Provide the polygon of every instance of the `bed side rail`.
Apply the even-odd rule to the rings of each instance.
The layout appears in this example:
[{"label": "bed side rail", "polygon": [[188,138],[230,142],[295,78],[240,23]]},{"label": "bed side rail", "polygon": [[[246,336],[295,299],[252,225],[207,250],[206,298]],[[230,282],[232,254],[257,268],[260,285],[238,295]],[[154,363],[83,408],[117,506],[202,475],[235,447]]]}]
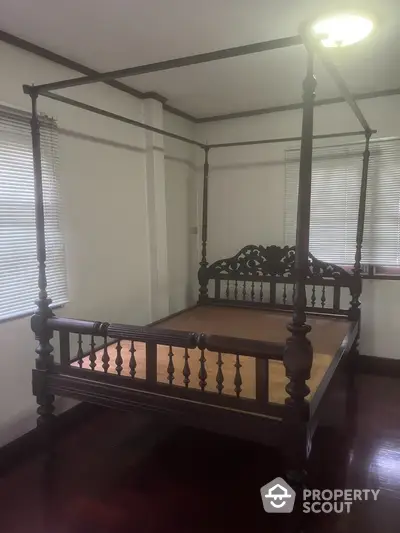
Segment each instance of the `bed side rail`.
[{"label": "bed side rail", "polygon": [[[199,303],[210,303],[271,308],[292,309],[295,296],[295,247],[263,246],[248,245],[241,249],[235,256],[217,261],[208,266],[201,266],[198,274],[200,289]],[[335,264],[321,261],[316,258],[310,252],[306,282],[307,310],[311,312],[337,314],[347,316],[349,312],[349,292],[352,297],[360,291],[360,280],[350,272]]]}]

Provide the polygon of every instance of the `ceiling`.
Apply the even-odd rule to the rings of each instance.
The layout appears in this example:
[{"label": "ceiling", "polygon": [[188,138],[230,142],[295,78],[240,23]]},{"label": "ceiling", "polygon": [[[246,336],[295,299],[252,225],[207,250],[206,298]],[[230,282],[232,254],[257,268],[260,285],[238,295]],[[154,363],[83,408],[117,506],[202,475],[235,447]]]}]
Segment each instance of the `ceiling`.
[{"label": "ceiling", "polygon": [[[106,71],[288,36],[297,34],[300,22],[320,14],[325,6],[329,11],[340,7],[339,3],[326,0],[114,0],[107,2],[96,0],[33,0],[1,0],[1,29],[99,71]],[[122,79],[124,83],[142,91],[155,91],[168,98],[169,104],[198,117],[270,107],[297,102],[301,99],[301,83],[305,68],[305,53],[303,47],[294,47],[237,58]],[[353,0],[351,7],[360,6],[377,17],[378,23],[374,37],[363,43],[341,50],[329,51],[354,93],[376,91],[400,87],[400,11],[399,0]],[[318,65],[316,73],[318,81],[317,96],[322,99],[337,96],[338,92],[323,67]]]}]

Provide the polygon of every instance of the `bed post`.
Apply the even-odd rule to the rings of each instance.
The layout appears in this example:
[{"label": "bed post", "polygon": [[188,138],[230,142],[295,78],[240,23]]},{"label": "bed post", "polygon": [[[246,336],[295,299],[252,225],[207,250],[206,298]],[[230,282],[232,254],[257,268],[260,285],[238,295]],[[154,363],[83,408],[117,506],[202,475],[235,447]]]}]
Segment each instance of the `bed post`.
[{"label": "bed post", "polygon": [[200,267],[198,272],[199,290],[199,303],[203,303],[207,301],[208,297],[208,285],[207,268],[208,264],[207,259],[207,243],[208,221],[208,188],[209,166],[208,155],[209,157],[209,148],[205,146],[204,151],[205,155],[204,166],[203,189],[202,212],[202,239],[201,258]]},{"label": "bed post", "polygon": [[362,272],[361,263],[365,216],[369,161],[370,155],[369,143],[372,132],[366,129],[365,136],[365,147],[363,155],[363,163],[357,226],[356,245],[355,259],[353,271],[354,275],[354,283],[351,289],[351,293],[352,297],[348,316],[350,320],[357,321],[357,335],[348,358],[346,411],[348,430],[346,433],[350,437],[354,436],[354,431],[349,430],[355,426],[355,418],[357,410],[357,396],[356,383],[357,361],[359,353],[360,325],[360,320],[361,316],[360,309],[360,298],[362,290]]},{"label": "bed post", "polygon": [[371,134],[371,131],[366,131],[365,136],[365,147],[363,155],[362,180],[361,179],[360,195],[357,226],[356,245],[355,260],[353,270],[355,281],[354,287],[352,289],[352,298],[349,313],[349,318],[352,320],[360,320],[360,300],[359,300],[362,290],[362,282],[361,275],[362,271],[361,266],[362,247],[364,230],[366,203],[367,186],[368,178],[368,172],[370,153],[369,146]]},{"label": "bed post", "polygon": [[33,382],[34,392],[37,398],[38,407],[37,411],[38,415],[37,425],[42,425],[53,420],[54,403],[54,395],[46,393],[46,374],[53,366],[53,347],[50,342],[53,335],[53,331],[47,327],[47,319],[54,316],[50,307],[51,301],[48,297],[47,290],[46,267],[45,228],[43,193],[40,137],[40,123],[37,108],[37,93],[32,87],[29,92],[31,99],[32,106],[31,127],[33,158],[35,201],[36,240],[38,268],[39,272],[38,280],[39,294],[36,302],[37,308],[31,320],[31,326],[38,344],[36,351],[38,356],[36,360],[36,369]]},{"label": "bed post", "polygon": [[289,482],[300,491],[304,482],[307,457],[307,422],[309,418],[309,404],[305,399],[310,391],[306,383],[310,376],[313,358],[313,348],[307,336],[311,328],[306,322],[306,290],[305,283],[308,272],[309,235],[311,196],[313,133],[313,121],[316,80],[314,76],[314,60],[312,51],[308,51],[307,66],[307,73],[303,83],[303,110],[298,199],[295,263],[296,292],[292,320],[287,329],[291,334],[286,343],[283,360],[289,382],[286,387],[288,397],[285,402],[286,406],[286,414],[284,422],[286,428],[284,445],[286,465],[286,474]]}]

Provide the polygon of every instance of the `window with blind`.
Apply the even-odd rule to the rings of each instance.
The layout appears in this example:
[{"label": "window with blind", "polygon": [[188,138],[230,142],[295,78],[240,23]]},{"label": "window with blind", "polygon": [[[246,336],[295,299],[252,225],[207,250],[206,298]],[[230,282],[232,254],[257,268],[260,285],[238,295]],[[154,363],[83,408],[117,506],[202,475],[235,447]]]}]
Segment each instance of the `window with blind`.
[{"label": "window with blind", "polygon": [[[38,295],[38,270],[36,254],[35,208],[33,165],[30,124],[30,117],[26,114],[0,105],[0,321],[28,314],[35,309],[35,301]],[[54,306],[67,302],[67,283],[64,242],[60,224],[61,206],[57,176],[58,154],[58,133],[56,123],[46,117],[41,117],[41,139],[47,263],[48,292]]]},{"label": "window with blind", "polygon": [[[345,265],[352,265],[354,261],[359,200],[362,170],[363,142],[344,146],[335,146],[315,148],[313,158],[310,234],[310,251],[319,259]],[[391,267],[392,271],[400,266],[400,139],[395,139],[371,141],[367,193],[365,225],[362,255],[363,265],[374,265],[379,273],[379,267]],[[285,236],[287,244],[295,244],[298,182],[299,178],[299,150],[288,150],[285,157],[286,175],[285,206]]]}]

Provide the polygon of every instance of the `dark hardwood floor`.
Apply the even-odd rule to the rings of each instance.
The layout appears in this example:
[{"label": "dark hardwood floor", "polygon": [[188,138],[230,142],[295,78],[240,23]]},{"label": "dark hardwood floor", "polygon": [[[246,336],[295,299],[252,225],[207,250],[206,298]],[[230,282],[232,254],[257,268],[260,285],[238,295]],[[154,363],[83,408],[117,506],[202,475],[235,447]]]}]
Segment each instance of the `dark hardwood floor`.
[{"label": "dark hardwood floor", "polygon": [[[267,515],[262,509],[259,488],[281,473],[279,453],[260,446],[191,429],[157,424],[153,421],[130,414],[99,409],[95,416],[72,431],[57,444],[53,458],[40,455],[28,459],[4,474],[0,480],[0,533],[137,533],[264,532],[279,532],[284,523],[282,515]],[[400,384],[398,379],[364,375],[357,378],[358,408],[351,448],[343,435],[322,432],[313,451],[312,475],[315,485],[321,488],[340,487],[381,489],[377,502],[355,502],[349,514],[333,515],[313,515],[305,530],[314,532],[347,533],[398,533],[400,521]],[[52,461],[52,468],[45,468],[47,461]]]}]

